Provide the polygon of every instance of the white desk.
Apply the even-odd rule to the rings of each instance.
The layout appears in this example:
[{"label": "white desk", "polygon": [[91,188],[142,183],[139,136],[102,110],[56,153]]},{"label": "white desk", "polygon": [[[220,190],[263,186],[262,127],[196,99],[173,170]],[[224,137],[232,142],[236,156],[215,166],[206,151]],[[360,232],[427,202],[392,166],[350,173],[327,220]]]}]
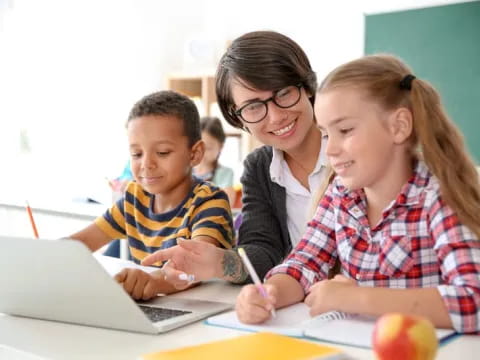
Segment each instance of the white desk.
[{"label": "white desk", "polygon": [[[240,331],[206,325],[202,321],[159,335],[149,335],[60,323],[4,315],[0,314],[0,343],[48,359],[62,360],[89,359],[101,359],[134,360],[141,354],[191,345],[232,337],[247,333]],[[480,351],[480,336],[462,336],[443,346],[439,350],[437,360],[447,360],[456,359],[469,360],[478,359]],[[241,287],[217,281],[204,284],[196,288],[171,296],[224,301],[233,303]],[[352,347],[338,346],[355,359],[364,360],[374,358],[371,351]]]}]

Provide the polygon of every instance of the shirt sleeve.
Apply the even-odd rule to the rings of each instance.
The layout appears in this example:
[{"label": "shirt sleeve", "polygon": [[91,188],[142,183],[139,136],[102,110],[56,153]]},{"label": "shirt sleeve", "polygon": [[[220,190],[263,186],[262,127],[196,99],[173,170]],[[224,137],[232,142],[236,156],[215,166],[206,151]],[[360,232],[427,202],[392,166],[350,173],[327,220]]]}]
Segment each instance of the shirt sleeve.
[{"label": "shirt sleeve", "polygon": [[212,190],[209,194],[204,194],[198,195],[194,202],[196,208],[193,213],[191,225],[192,231],[192,238],[203,235],[209,236],[217,240],[224,247],[228,249],[232,247],[234,238],[233,233],[233,222],[230,207],[226,193],[224,191],[217,188],[216,190]]},{"label": "shirt sleeve", "polygon": [[437,287],[447,308],[455,330],[462,333],[475,332],[480,331],[480,242],[476,235],[468,228],[461,224],[457,215],[439,198],[430,209],[430,231],[435,241],[435,249],[440,263],[442,279],[445,283]]},{"label": "shirt sleeve", "polygon": [[95,219],[95,224],[106,234],[112,239],[126,238],[126,234],[125,225],[126,224],[124,210],[124,197],[123,197],[113,204],[111,208],[107,210],[104,214]]},{"label": "shirt sleeve", "polygon": [[232,169],[224,166],[219,166],[212,181],[214,184],[221,188],[231,187],[233,186],[233,182],[234,174]]},{"label": "shirt sleeve", "polygon": [[306,294],[312,285],[316,282],[327,278],[329,269],[334,266],[336,260],[337,254],[335,235],[335,216],[332,191],[333,185],[331,184],[319,204],[313,219],[309,223],[305,234],[302,239],[292,251],[283,263],[275,267],[267,274],[266,279],[276,274],[286,274],[291,276],[297,280],[301,285]]}]

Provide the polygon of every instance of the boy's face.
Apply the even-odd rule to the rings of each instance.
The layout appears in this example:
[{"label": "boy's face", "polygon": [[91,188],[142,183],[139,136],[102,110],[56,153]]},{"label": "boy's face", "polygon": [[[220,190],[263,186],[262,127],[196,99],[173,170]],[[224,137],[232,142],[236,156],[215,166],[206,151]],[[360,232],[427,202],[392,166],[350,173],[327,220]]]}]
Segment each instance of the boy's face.
[{"label": "boy's face", "polygon": [[[168,115],[161,116],[157,115],[151,115],[135,118],[129,121],[127,128],[128,138],[131,157],[131,167],[134,178],[146,191],[153,194],[166,195],[175,197],[176,193],[188,191],[191,181],[191,170],[200,160],[203,152],[199,155],[199,146],[204,145],[199,142],[190,147],[188,139],[184,132],[184,122],[174,116]],[[183,198],[182,194],[178,194],[180,198]]]}]

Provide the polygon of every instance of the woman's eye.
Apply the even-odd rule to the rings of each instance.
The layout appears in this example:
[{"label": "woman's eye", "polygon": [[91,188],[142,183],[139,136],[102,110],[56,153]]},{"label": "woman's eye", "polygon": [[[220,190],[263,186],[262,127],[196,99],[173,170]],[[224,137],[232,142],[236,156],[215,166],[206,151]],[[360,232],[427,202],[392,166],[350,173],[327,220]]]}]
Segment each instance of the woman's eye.
[{"label": "woman's eye", "polygon": [[347,134],[353,130],[353,128],[349,128],[347,129],[342,129],[339,131],[343,134]]},{"label": "woman's eye", "polygon": [[245,107],[243,111],[247,112],[248,113],[253,112],[257,112],[263,107],[263,103],[257,102],[256,103],[252,103]]},{"label": "woman's eye", "polygon": [[290,88],[286,88],[284,89],[283,89],[278,92],[277,91],[276,97],[278,98],[287,97],[291,92]]}]

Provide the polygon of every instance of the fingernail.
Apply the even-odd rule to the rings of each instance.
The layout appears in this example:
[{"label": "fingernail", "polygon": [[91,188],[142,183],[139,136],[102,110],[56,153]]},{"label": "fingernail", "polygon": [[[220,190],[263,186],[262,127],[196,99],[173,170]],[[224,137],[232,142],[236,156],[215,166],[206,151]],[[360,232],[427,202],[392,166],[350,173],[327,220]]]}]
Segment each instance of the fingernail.
[{"label": "fingernail", "polygon": [[165,262],[164,263],[162,266],[162,268],[166,266],[170,263],[171,259],[169,259]]},{"label": "fingernail", "polygon": [[185,281],[191,282],[195,281],[195,275],[191,274],[182,273],[178,276],[180,280]]}]

